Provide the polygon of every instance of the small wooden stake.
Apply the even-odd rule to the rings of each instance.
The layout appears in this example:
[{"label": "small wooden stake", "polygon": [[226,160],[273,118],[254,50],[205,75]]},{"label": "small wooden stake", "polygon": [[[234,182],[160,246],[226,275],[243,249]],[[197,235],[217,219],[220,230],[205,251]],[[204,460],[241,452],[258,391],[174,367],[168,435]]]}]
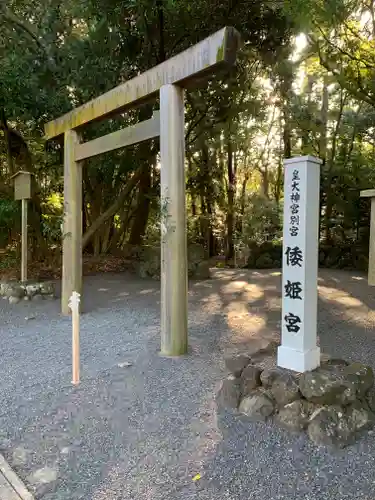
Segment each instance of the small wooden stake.
[{"label": "small wooden stake", "polygon": [[21,281],[23,282],[27,281],[27,259],[28,255],[27,240],[27,213],[28,203],[27,199],[22,199],[22,213],[21,236]]},{"label": "small wooden stake", "polygon": [[72,312],[72,384],[77,385],[80,381],[80,329],[79,312],[80,294],[74,291],[71,296],[69,300],[69,307]]}]

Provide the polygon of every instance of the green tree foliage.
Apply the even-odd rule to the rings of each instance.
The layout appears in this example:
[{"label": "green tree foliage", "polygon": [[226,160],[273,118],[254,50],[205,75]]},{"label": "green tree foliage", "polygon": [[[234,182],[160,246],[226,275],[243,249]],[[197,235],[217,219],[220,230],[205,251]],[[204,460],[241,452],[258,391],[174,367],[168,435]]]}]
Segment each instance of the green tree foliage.
[{"label": "green tree foliage", "polygon": [[[2,246],[16,242],[19,212],[10,210],[13,190],[8,177],[18,169],[28,169],[35,173],[38,189],[31,204],[31,232],[37,257],[44,258],[59,243],[62,212],[62,144],[58,142],[44,143],[43,124],[127,80],[194,44],[227,24],[240,30],[244,43],[236,68],[200,89],[186,94],[186,151],[189,240],[203,244],[208,255],[224,253],[230,262],[239,243],[260,242],[281,236],[283,189],[283,158],[293,155],[310,154],[323,158],[321,182],[321,238],[334,247],[339,242],[355,241],[367,252],[368,205],[359,196],[359,190],[374,186],[375,132],[374,46],[375,20],[372,2],[354,2],[350,0],[304,0],[281,2],[198,0],[193,3],[182,0],[64,0],[10,0],[0,5],[0,198],[0,227],[5,228]],[[124,252],[127,245],[139,245],[146,239],[155,243],[158,231],[159,191],[158,140],[94,158],[84,163],[84,249],[94,254]],[[148,118],[157,107],[156,103],[84,128],[84,139],[88,140]]]}]

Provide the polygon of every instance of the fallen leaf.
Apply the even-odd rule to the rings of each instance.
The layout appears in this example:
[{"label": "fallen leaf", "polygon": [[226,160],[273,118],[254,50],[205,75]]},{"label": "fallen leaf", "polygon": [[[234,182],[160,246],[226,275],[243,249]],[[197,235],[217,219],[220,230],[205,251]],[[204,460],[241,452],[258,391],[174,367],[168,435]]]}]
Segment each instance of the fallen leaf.
[{"label": "fallen leaf", "polygon": [[192,479],[193,482],[194,480],[194,482],[199,480],[201,479],[201,475],[199,473],[195,475]]},{"label": "fallen leaf", "polygon": [[123,368],[132,366],[132,363],[127,361],[121,363],[118,363],[117,367],[118,366],[119,368]]}]

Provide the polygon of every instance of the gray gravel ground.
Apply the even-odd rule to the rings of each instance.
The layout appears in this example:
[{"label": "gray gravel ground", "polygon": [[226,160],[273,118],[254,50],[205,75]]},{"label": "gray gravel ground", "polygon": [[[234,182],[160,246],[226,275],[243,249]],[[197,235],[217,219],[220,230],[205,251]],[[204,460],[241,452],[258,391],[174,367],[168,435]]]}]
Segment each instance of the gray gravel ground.
[{"label": "gray gravel ground", "polygon": [[[270,425],[249,423],[228,413],[217,414],[213,394],[224,373],[223,356],[224,351],[247,349],[277,335],[280,315],[280,275],[275,272],[224,271],[215,271],[215,279],[190,284],[190,355],[176,360],[159,357],[159,283],[135,280],[126,275],[90,277],[86,279],[86,314],[82,315],[82,384],[75,388],[70,385],[70,319],[59,317],[59,302],[24,303],[12,306],[0,300],[1,365],[0,373],[0,448],[11,465],[38,497],[43,499],[138,500],[271,500],[282,499],[314,500],[375,499],[375,434],[371,434],[344,451],[330,452],[313,447],[304,437],[291,435]],[[344,272],[320,272],[319,331],[322,349],[331,354],[375,365],[374,293],[362,275]],[[198,472],[203,478],[195,482],[191,479]],[[127,360],[133,366],[119,368]]]}]

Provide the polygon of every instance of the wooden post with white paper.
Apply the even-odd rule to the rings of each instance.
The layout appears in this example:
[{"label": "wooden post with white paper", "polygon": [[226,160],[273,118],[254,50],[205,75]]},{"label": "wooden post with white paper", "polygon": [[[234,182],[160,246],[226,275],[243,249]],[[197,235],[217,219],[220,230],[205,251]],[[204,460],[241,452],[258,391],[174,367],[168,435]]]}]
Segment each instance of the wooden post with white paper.
[{"label": "wooden post with white paper", "polygon": [[80,325],[79,314],[80,294],[74,291],[73,291],[72,295],[69,300],[69,307],[72,312],[72,384],[77,385],[80,381]]}]

